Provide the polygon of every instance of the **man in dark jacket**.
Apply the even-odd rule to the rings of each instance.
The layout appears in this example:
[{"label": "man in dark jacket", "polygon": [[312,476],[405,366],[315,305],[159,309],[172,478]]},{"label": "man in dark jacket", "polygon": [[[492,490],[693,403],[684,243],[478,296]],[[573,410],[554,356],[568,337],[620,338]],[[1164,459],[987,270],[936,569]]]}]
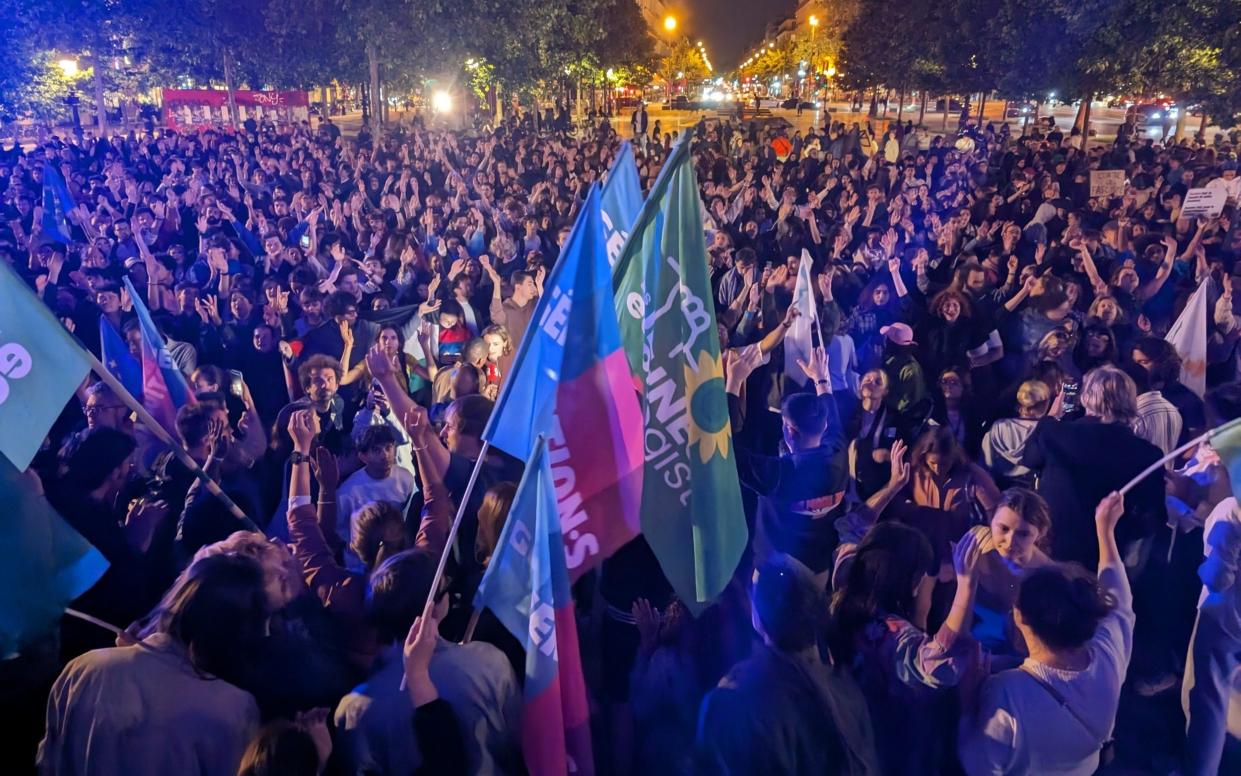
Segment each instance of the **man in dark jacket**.
[{"label": "man in dark jacket", "polygon": [[697,738],[697,761],[699,773],[724,774],[851,774],[879,774],[879,766],[865,700],[851,679],[823,662],[818,647],[818,638],[827,609],[826,597],[804,568],[788,558],[766,564],[757,569],[751,594],[753,626],[764,642],[753,657],[736,665],[702,703]]}]

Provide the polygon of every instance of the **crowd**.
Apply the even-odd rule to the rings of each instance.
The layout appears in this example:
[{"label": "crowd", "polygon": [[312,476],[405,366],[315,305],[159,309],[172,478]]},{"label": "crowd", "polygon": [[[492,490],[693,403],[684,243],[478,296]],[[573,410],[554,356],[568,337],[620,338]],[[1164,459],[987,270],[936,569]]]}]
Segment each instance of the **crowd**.
[{"label": "crowd", "polygon": [[[640,537],[573,586],[600,773],[1092,773],[1115,757],[1139,769],[1215,774],[1225,753],[1227,700],[1241,649],[1241,523],[1226,467],[1205,443],[1119,496],[1121,485],[1180,444],[1241,413],[1237,342],[1241,340],[1239,179],[1232,146],[1136,139],[1088,147],[1076,131],[974,127],[958,142],[894,123],[882,136],[834,121],[806,133],[726,119],[691,129],[737,461],[751,540],[728,590],[697,618],[676,598]],[[122,636],[67,616],[57,636],[3,662],[6,729],[42,774],[522,773],[521,714],[523,647],[472,599],[512,504],[523,462],[488,452],[433,606],[423,609],[490,415],[587,188],[605,175],[621,140],[606,120],[584,134],[521,116],[478,132],[439,131],[418,120],[348,139],[332,124],[158,133],[0,149],[0,253],[86,347],[100,353],[102,318],[140,358],[143,333],[123,278],[140,294],[196,399],[175,416],[180,443],[262,533],[248,528],[147,432],[106,383],[85,383],[31,466],[54,508],[109,560],[108,573],[72,607],[123,628]],[[1182,762],[1151,763],[1114,728],[1122,695],[1155,697],[1181,686],[1188,726]],[[782,357],[801,261],[812,261],[816,348],[790,371]],[[1208,363],[1188,362],[1164,337],[1199,284],[1207,284]],[[68,244],[44,233],[43,162],[61,172],[75,201]],[[654,126],[635,142],[639,181],[648,190],[676,138]],[[1218,219],[1179,218],[1187,190],[1222,186],[1230,201]],[[1124,170],[1128,186],[1114,197],[1091,197],[1091,170]]]}]

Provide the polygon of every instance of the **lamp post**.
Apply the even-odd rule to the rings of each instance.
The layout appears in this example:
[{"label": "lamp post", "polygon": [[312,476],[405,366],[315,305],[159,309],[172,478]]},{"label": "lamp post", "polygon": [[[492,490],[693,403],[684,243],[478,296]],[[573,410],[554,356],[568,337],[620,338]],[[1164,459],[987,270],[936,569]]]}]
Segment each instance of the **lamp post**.
[{"label": "lamp post", "polygon": [[[69,90],[63,102],[70,108],[73,128],[80,145],[83,137],[79,111],[80,98],[76,95],[76,91],[71,82]],[[71,79],[78,75],[79,69],[76,59],[60,59],[57,64],[66,78]]]}]

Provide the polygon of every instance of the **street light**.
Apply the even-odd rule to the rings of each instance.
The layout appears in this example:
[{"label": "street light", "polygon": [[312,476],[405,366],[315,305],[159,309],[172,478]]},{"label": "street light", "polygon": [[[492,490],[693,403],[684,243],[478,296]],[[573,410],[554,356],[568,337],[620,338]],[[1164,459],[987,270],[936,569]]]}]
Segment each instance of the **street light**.
[{"label": "street light", "polygon": [[810,15],[808,21],[809,25],[813,28],[818,28],[820,21],[817,15]]},{"label": "street light", "polygon": [[453,100],[452,96],[448,91],[438,90],[432,94],[431,105],[435,113],[443,114],[451,112],[453,108]]},{"label": "street light", "polygon": [[66,77],[74,77],[79,73],[79,69],[77,61],[73,59],[62,59],[58,61],[58,65]]},{"label": "street light", "polygon": [[670,14],[664,17],[663,23],[664,29],[669,32],[672,32],[676,30],[678,25],[677,19]]}]

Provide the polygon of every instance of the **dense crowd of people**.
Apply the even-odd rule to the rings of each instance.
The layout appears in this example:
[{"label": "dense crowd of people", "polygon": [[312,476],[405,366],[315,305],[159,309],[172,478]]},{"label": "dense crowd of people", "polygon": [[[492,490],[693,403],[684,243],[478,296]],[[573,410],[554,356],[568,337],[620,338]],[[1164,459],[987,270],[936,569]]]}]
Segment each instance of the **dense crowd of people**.
[{"label": "dense crowd of people", "polygon": [[[1241,413],[1238,373],[1241,181],[1231,146],[1122,138],[1101,146],[1055,128],[973,127],[959,142],[896,123],[880,135],[836,121],[805,133],[761,122],[707,121],[691,129],[737,460],[751,539],[732,584],[712,607],[692,618],[640,537],[573,586],[600,773],[1091,773],[1115,757],[1141,769],[1215,773],[1224,755],[1229,692],[1241,653],[1240,520],[1226,465],[1203,443],[1121,496],[1115,491],[1176,446]],[[179,442],[262,533],[248,528],[147,432],[105,382],[83,384],[32,466],[50,503],[110,561],[106,575],[72,607],[123,629],[122,636],[67,616],[57,636],[3,662],[6,725],[42,773],[370,774],[522,773],[521,716],[523,646],[473,600],[512,503],[523,462],[488,452],[433,606],[423,609],[489,418],[587,188],[606,174],[621,140],[606,120],[584,133],[525,117],[477,132],[444,131],[414,120],[347,138],[332,124],[153,133],[0,150],[0,252],[86,347],[100,353],[102,318],[140,359],[143,336],[124,277],[142,298],[195,398],[176,413]],[[1188,723],[1183,762],[1150,763],[1115,726],[1122,693],[1154,697],[1182,686]],[[782,357],[801,261],[812,261],[816,348],[790,371]],[[1189,363],[1164,337],[1199,284],[1207,284],[1208,363]],[[44,234],[43,162],[60,171],[75,201],[69,244]],[[645,191],[677,138],[641,115],[634,151]],[[1224,188],[1230,202],[1217,219],[1179,218],[1188,189]],[[1124,170],[1124,192],[1091,197],[1091,171]]]}]

